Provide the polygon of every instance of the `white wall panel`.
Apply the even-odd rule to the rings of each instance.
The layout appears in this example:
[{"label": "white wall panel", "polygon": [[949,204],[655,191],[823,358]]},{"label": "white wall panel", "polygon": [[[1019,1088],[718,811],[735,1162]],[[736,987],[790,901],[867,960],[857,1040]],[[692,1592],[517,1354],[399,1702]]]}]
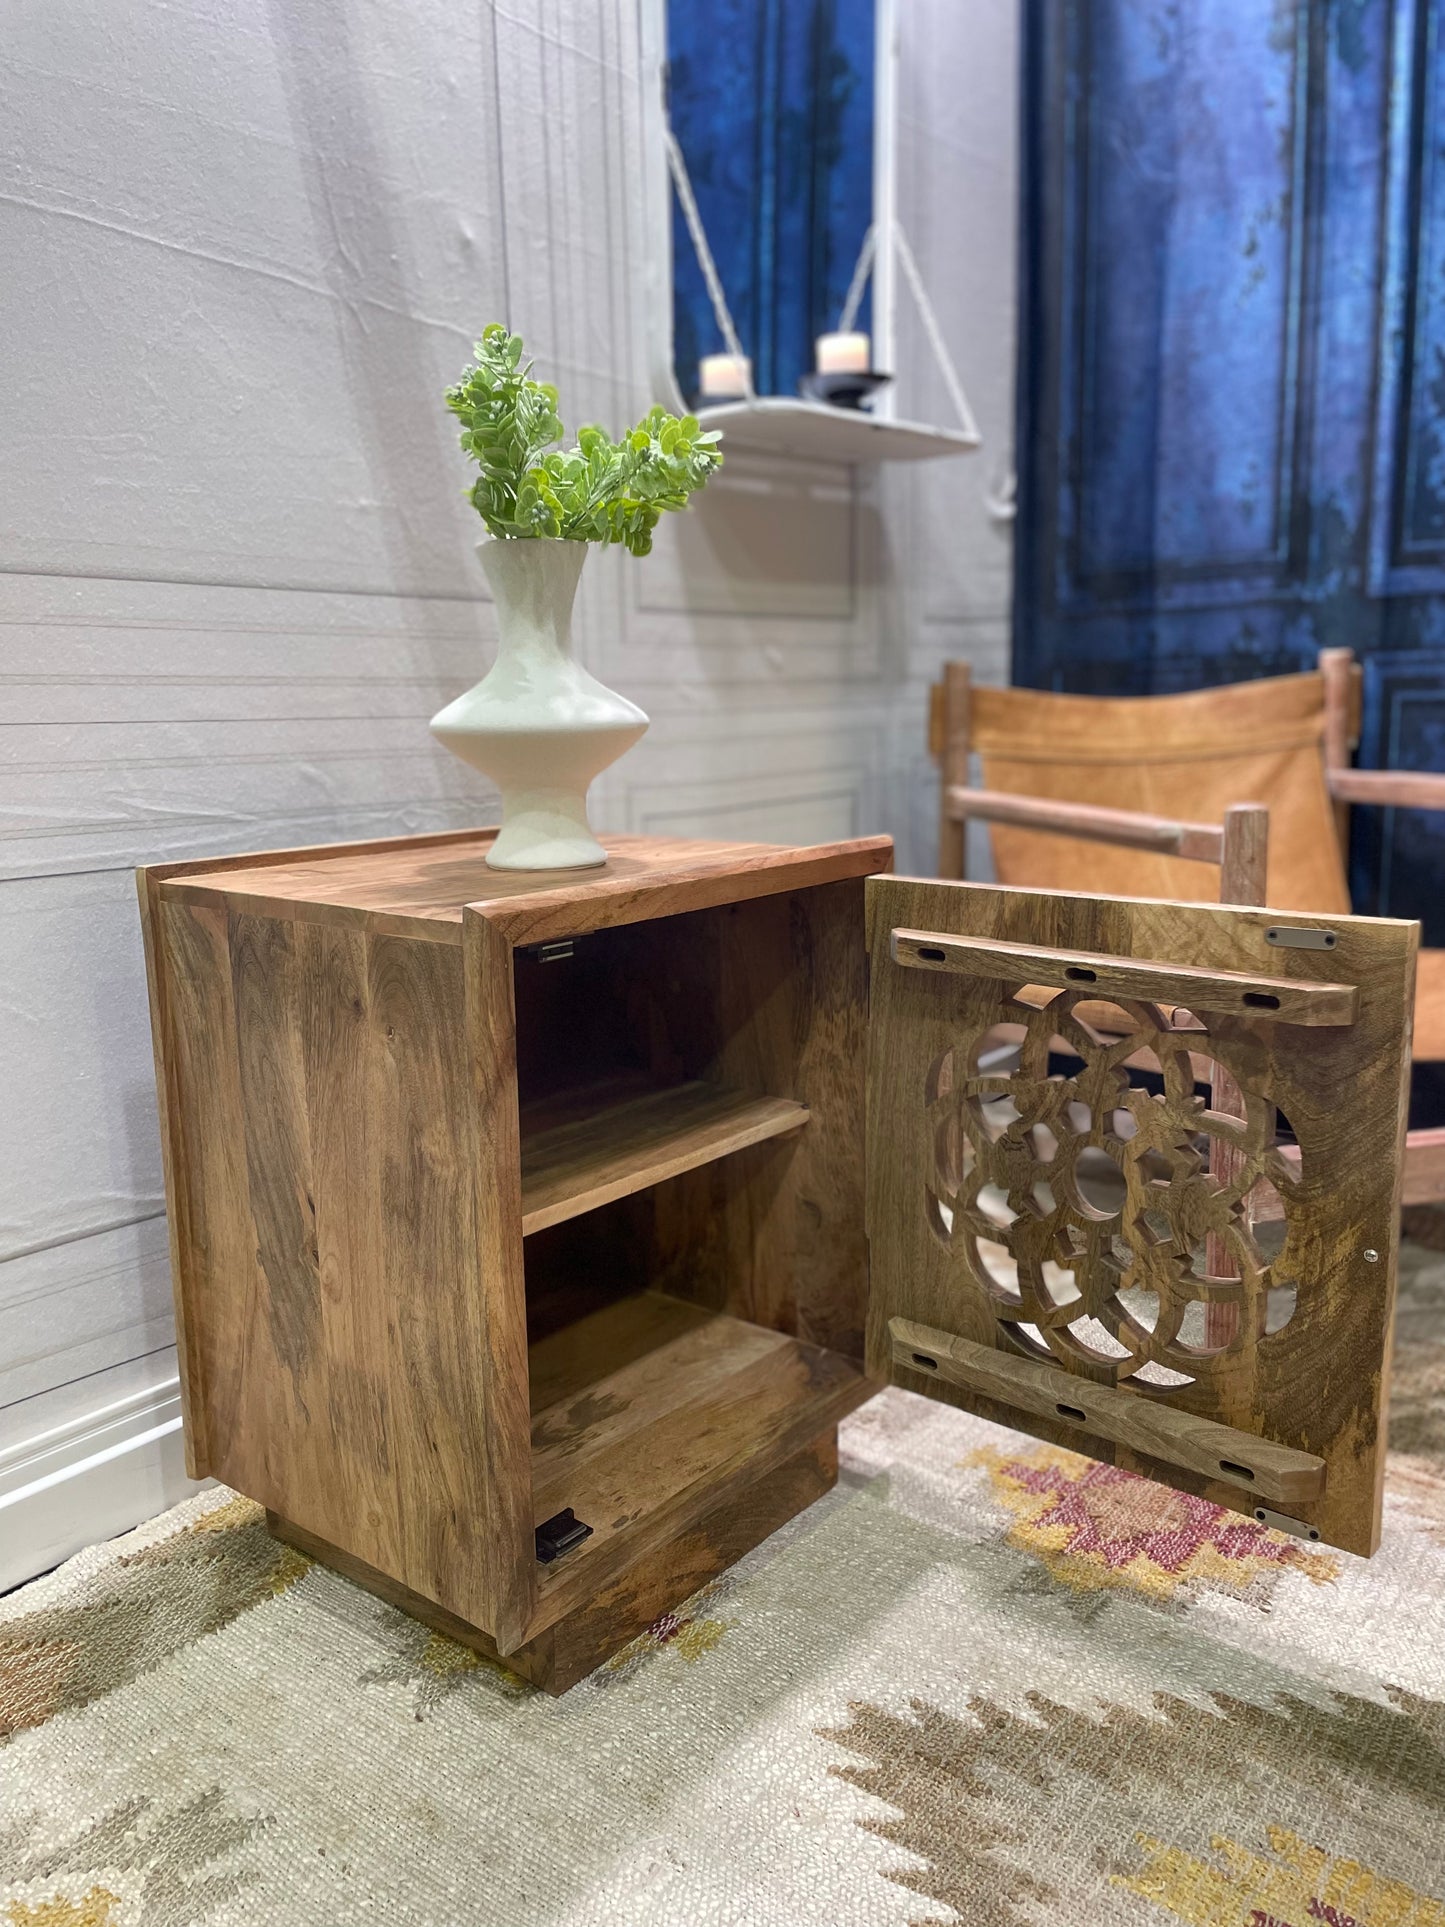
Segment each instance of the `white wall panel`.
[{"label": "white wall panel", "polygon": [[134,996],[139,959],[133,883],[122,870],[9,883],[0,888],[0,954],[5,961],[0,997],[5,1042],[6,1100],[0,1107],[0,1302],[4,1302],[5,1260],[134,1222],[157,1212],[162,1204],[147,1013]]},{"label": "white wall panel", "polygon": [[174,1333],[166,1224],[159,1195],[146,1215],[109,1228],[51,1242],[0,1263],[0,1316],[5,1334],[0,1374],[0,1415],[13,1405],[161,1350],[172,1343]]},{"label": "white wall panel", "polygon": [[[834,626],[853,620],[859,604],[858,504],[854,469],[740,455],[729,459],[687,516],[672,518],[657,533],[653,555],[637,573],[636,608],[643,614],[811,619]],[[779,529],[787,530],[787,541],[778,540]]]},{"label": "white wall panel", "polygon": [[[638,831],[808,843],[866,834],[883,818],[877,804],[884,735],[875,718],[834,709],[827,714],[791,703],[772,708],[675,717],[650,761],[647,781],[634,776],[627,790],[627,826]],[[768,828],[770,810],[777,820]]]},{"label": "white wall panel", "polygon": [[[998,619],[1009,607],[1012,554],[1009,526],[989,515],[988,503],[1011,474],[1013,441],[1017,195],[1017,25],[1014,5],[993,0],[960,8],[955,0],[911,0],[901,10],[899,217],[913,245],[985,442],[975,458],[912,471],[902,479],[913,497],[909,517],[923,620]],[[906,285],[900,293],[900,363],[910,371],[901,386],[902,413],[954,425],[951,403]]]},{"label": "white wall panel", "polygon": [[[485,320],[508,319],[562,390],[564,419],[620,425],[646,410],[661,228],[645,201],[650,139],[636,0],[409,0],[209,0],[169,7],[11,0],[0,82],[0,790],[0,1417],[63,1395],[83,1437],[85,1391],[163,1349],[171,1334],[160,1166],[132,866],[166,858],[488,821],[488,788],[430,742],[425,719],[486,667],[494,635],[454,433],[439,399]],[[736,456],[693,516],[665,526],[645,563],[614,552],[590,559],[577,608],[578,653],[654,716],[652,733],[598,785],[598,821],[617,827],[801,841],[891,830],[904,868],[932,862],[935,796],[922,749],[926,684],[947,652],[966,652],[991,679],[1006,672],[1009,545],[984,496],[1007,467],[1012,398],[1015,42],[1012,4],[918,0],[904,11],[901,209],[990,444],[978,460],[876,473]],[[940,415],[946,404],[905,303],[903,399],[908,412]],[[137,1460],[137,1495],[160,1490]]]},{"label": "white wall panel", "polygon": [[770,785],[767,799],[750,803],[729,784],[696,785],[635,799],[634,819],[642,830],[657,834],[812,844],[860,835],[858,785],[842,772],[830,788],[826,783],[781,779]]},{"label": "white wall panel", "polygon": [[465,356],[477,310],[500,295],[495,83],[488,12],[431,2],[393,8],[287,0],[282,5],[123,6],[80,0],[8,8],[0,87],[0,259],[0,338],[23,345],[7,428],[15,458],[0,465],[0,512],[7,566],[127,577],[478,593],[467,559],[453,439],[435,397]]}]

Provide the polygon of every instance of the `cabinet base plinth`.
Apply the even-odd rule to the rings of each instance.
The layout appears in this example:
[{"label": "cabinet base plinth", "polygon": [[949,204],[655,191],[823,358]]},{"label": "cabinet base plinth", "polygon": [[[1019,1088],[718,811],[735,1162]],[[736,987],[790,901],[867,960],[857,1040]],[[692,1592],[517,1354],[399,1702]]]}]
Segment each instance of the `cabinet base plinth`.
[{"label": "cabinet base plinth", "polygon": [[838,1468],[836,1428],[829,1428],[808,1446],[760,1478],[745,1495],[706,1514],[694,1527],[649,1553],[589,1602],[510,1654],[500,1655],[493,1640],[483,1631],[341,1549],[268,1511],[266,1520],[272,1534],[446,1636],[503,1665],[546,1692],[557,1696],[585,1677],[644,1630],[833,1487]]}]

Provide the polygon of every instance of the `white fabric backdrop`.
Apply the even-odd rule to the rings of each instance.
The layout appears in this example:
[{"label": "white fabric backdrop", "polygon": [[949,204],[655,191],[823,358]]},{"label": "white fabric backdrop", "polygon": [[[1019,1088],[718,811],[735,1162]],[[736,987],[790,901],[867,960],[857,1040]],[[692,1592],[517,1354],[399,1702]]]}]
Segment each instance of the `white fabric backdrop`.
[{"label": "white fabric backdrop", "polygon": [[[85,1458],[101,1408],[144,1394],[169,1376],[171,1324],[158,1143],[132,866],[187,855],[487,821],[490,798],[428,738],[425,718],[485,668],[491,625],[459,454],[439,397],[486,319],[508,318],[561,386],[567,419],[621,421],[646,407],[658,223],[648,217],[638,0],[522,0],[460,7],[437,0],[203,0],[177,7],[135,0],[8,0],[0,79],[0,884],[0,1500],[37,1433],[69,1426]],[[933,862],[933,794],[922,753],[924,689],[945,654],[967,653],[987,678],[1005,673],[1009,550],[984,496],[1007,468],[1012,410],[1015,46],[1012,0],[913,0],[903,7],[900,208],[987,438],[982,456],[926,469],[861,472],[734,458],[697,513],[663,530],[653,558],[593,557],[583,584],[578,647],[596,671],[652,714],[652,734],[601,786],[597,821],[613,827],[804,841],[891,830],[904,868]],[[903,412],[947,421],[947,402],[904,297]]]}]

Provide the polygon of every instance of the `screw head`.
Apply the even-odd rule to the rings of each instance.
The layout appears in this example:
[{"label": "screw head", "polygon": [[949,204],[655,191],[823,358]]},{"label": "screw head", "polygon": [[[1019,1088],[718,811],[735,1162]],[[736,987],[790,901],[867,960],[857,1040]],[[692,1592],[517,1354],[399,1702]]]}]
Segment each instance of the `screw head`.
[{"label": "screw head", "polygon": [[1375,1248],[1371,1247],[1365,1249],[1362,1254],[1365,1262],[1373,1264],[1379,1261],[1380,1253]]}]

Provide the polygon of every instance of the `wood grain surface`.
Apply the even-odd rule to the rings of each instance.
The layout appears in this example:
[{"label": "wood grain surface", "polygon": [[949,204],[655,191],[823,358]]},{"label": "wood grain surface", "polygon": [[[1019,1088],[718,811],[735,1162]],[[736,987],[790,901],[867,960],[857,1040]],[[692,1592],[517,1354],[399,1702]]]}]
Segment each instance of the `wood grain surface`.
[{"label": "wood grain surface", "polygon": [[1080,1426],[1081,1432],[1108,1439],[1166,1462],[1226,1481],[1288,1510],[1319,1495],[1324,1483],[1324,1460],[1125,1390],[1087,1383],[1053,1365],[988,1346],[897,1317],[889,1325],[895,1362],[911,1371],[920,1370],[1026,1412]]},{"label": "wood grain surface", "polygon": [[1340,1025],[1355,1022],[1359,993],[1353,984],[1301,981],[1166,963],[1154,959],[1124,958],[902,928],[893,931],[889,954],[903,967],[947,972],[1017,984],[1033,982],[1052,988],[1071,988],[1086,982],[1099,997],[1114,995],[1164,1002],[1194,1011],[1268,1014],[1275,1021],[1305,1026]]},{"label": "wood grain surface", "polygon": [[533,1510],[538,1524],[568,1507],[594,1530],[591,1538],[538,1574],[538,1608],[529,1637],[581,1603],[630,1561],[676,1530],[676,1522],[707,1508],[708,1495],[760,1476],[854,1408],[871,1389],[849,1360],[760,1326],[649,1291],[604,1308],[532,1347]]},{"label": "wood grain surface", "polygon": [[1330,771],[1328,780],[1331,796],[1342,802],[1433,811],[1445,811],[1445,775],[1424,772],[1343,769]]},{"label": "wood grain surface", "polygon": [[167,948],[161,931],[160,872],[141,868],[136,875],[146,972],[164,1185],[167,1198],[167,1226],[182,1413],[185,1466],[189,1477],[200,1480],[211,1475],[206,1430],[206,1406],[197,1318],[188,1300],[195,1276],[191,1223],[192,1195],[180,1133],[182,1098],[176,1082],[176,1053],[166,1042],[172,1031],[172,996]]},{"label": "wood grain surface", "polygon": [[269,1511],[267,1524],[274,1535],[448,1637],[500,1663],[549,1694],[558,1695],[605,1663],[670,1609],[674,1609],[834,1486],[838,1468],[836,1432],[831,1429],[748,1483],[725,1503],[713,1504],[702,1517],[659,1550],[635,1562],[564,1617],[504,1657],[487,1634],[362,1561]]},{"label": "wood grain surface", "polygon": [[943,787],[944,820],[960,825],[970,818],[1048,831],[1058,835],[1175,855],[1192,860],[1219,863],[1224,842],[1221,826],[1180,821],[1152,814],[973,788],[964,783]]},{"label": "wood grain surface", "polygon": [[[1105,1145],[1114,1107],[1128,1102],[1139,1129],[1157,1133],[1157,1174],[1120,1139],[1110,1154],[1127,1168],[1128,1210],[1141,1225],[1152,1202],[1170,1203],[1172,1239],[1135,1257],[1141,1278],[1166,1265],[1178,1293],[1263,1319],[1263,1292],[1247,1278],[1190,1277],[1188,1250],[1221,1227],[1235,1252],[1247,1251],[1242,1214],[1191,1148],[1191,1132],[1226,1137],[1246,1150],[1249,1170],[1272,1171],[1286,1212],[1286,1237],[1268,1275],[1296,1291],[1293,1315],[1277,1331],[1241,1322],[1237,1344],[1179,1359],[1187,1384],[1133,1389],[1119,1366],[1061,1330],[1074,1315],[1065,1302],[1040,1304],[1050,1362],[1084,1382],[1105,1383],[1325,1461],[1324,1490],[1297,1511],[1330,1542],[1367,1555],[1378,1542],[1416,925],[1331,916],[1338,943],[1329,951],[1283,949],[1265,942],[1269,927],[1315,927],[1320,919],[1287,913],[877,877],[867,886],[871,972],[869,1229],[872,1255],[869,1362],[872,1373],[1077,1448],[1085,1434],[988,1393],[947,1384],[897,1362],[890,1324],[896,1318],[1016,1355],[1034,1342],[1006,1332],[1011,1312],[996,1283],[976,1274],[962,1222],[955,1239],[935,1207],[942,1113],[973,1101],[969,1049],[990,1024],[1030,1015],[1008,1004],[1010,985],[893,962],[893,931],[901,929],[1240,975],[1353,986],[1359,995],[1354,1024],[1304,1029],[1255,1013],[1211,1013],[1190,1047],[1221,1062],[1244,1094],[1247,1122],[1195,1113],[1184,1045],[1154,1032],[1154,1049],[1176,1065],[1165,1108],[1125,1094],[1122,1063],[1141,1040],[1122,1039],[1113,1071],[1104,1048],[1094,1051],[1092,1140]],[[1014,1225],[988,1234],[1043,1258],[1057,1213],[1034,1217],[1027,1200],[1048,1171],[1029,1148],[1030,1106],[1064,1102],[1061,1087],[1046,1080],[1022,1085],[1017,1124],[1002,1124],[999,1158],[1015,1158]],[[1094,1432],[1086,1435],[1095,1455],[1237,1506],[1239,1487]],[[1106,1262],[1113,1249],[1098,1214],[1067,1210],[1079,1248],[1066,1259],[1076,1269]],[[1273,1104],[1287,1117],[1302,1150],[1298,1167],[1268,1149]],[[1088,1273],[1082,1281],[1091,1302],[1109,1302],[1113,1285]],[[1039,981],[1033,959],[1018,966],[1019,985]],[[959,1079],[945,1097],[938,1080],[949,1063]],[[1174,1195],[1161,1201],[1147,1187],[1168,1184]]]},{"label": "wood grain surface", "polygon": [[929,751],[940,762],[941,798],[938,835],[939,849],[939,873],[942,877],[961,880],[966,875],[966,824],[962,815],[949,805],[955,791],[968,785],[970,772],[971,667],[967,662],[952,661],[944,663],[941,681],[930,690]]},{"label": "wood grain surface", "polygon": [[[170,899],[161,889],[169,1017],[165,1049],[179,1177],[174,1184],[183,1329],[204,1393],[194,1428],[211,1473],[480,1625],[517,1637],[530,1606],[529,1455],[520,1261],[510,1285],[488,1269],[482,1219],[509,1211],[520,1243],[520,1181],[489,1169],[472,1083],[460,953],[348,928],[257,918]],[[522,1335],[509,1361],[496,1318],[508,1288]]]},{"label": "wood grain surface", "polygon": [[466,908],[501,922],[516,945],[664,916],[878,870],[891,862],[891,842],[885,838],[858,839],[810,849],[625,835],[609,836],[609,861],[594,870],[571,872],[508,872],[489,869],[485,859],[496,832],[491,829],[443,839],[418,839],[300,853],[290,862],[281,854],[178,867],[167,888],[184,900],[283,919],[342,923],[444,944],[458,944]]},{"label": "wood grain surface", "polygon": [[[530,1234],[760,1142],[800,1130],[809,1122],[806,1108],[787,1099],[747,1094],[696,1079],[676,1085],[613,1096],[606,1086],[588,1096],[596,1106],[558,1122],[544,1121],[560,1108],[555,1101],[531,1120],[523,1112],[521,1145],[523,1234]],[[573,1096],[566,1107],[575,1111],[579,1099]]]},{"label": "wood grain surface", "polygon": [[867,994],[862,881],[848,880],[681,919],[669,927],[668,980],[673,989],[658,1029],[663,1058],[730,1087],[765,1092],[808,1108],[811,1122],[798,1134],[676,1179],[643,1201],[655,1258],[654,1281],[662,1288],[862,1360],[868,1261],[861,1211],[865,1166]]},{"label": "wood grain surface", "polygon": [[[563,879],[487,872],[485,832],[164,867],[142,875],[191,1462],[256,1498],[298,1533],[511,1653],[580,1612],[616,1624],[662,1585],[668,1551],[726,1515],[733,1540],[763,1515],[747,1496],[796,1460],[775,1493],[815,1486],[833,1425],[868,1392],[859,1364],[867,1267],[861,1213],[866,1018],[861,879],[890,861],[886,838],[802,850],[619,838],[604,869]],[[533,1527],[568,1504],[596,1513],[594,1538],[551,1571],[535,1561]],[[576,965],[536,965],[526,947],[562,934],[577,941]],[[692,1280],[698,1302],[676,1305],[652,1291],[638,1337],[639,1287]],[[621,1078],[635,1090],[599,1116],[597,1085]],[[555,1389],[566,1356],[590,1374],[568,1397]]]}]

